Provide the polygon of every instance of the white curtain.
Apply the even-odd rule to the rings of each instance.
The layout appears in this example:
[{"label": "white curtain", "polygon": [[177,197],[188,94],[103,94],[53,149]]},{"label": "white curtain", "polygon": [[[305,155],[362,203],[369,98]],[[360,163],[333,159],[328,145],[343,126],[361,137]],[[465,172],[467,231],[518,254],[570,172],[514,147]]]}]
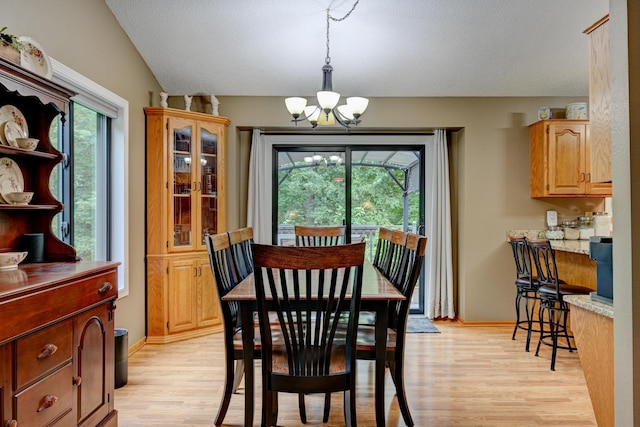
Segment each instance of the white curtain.
[{"label": "white curtain", "polygon": [[433,142],[427,143],[425,156],[426,180],[425,190],[426,234],[428,238],[428,244],[425,259],[425,313],[428,318],[455,318],[453,283],[452,249],[449,168],[446,135],[445,130],[439,129],[435,131]]},{"label": "white curtain", "polygon": [[272,240],[271,231],[271,201],[272,199],[271,180],[264,177],[271,177],[271,154],[270,146],[265,142],[264,137],[259,129],[253,129],[249,174],[248,202],[247,225],[253,227],[254,242],[264,244],[271,244]]}]

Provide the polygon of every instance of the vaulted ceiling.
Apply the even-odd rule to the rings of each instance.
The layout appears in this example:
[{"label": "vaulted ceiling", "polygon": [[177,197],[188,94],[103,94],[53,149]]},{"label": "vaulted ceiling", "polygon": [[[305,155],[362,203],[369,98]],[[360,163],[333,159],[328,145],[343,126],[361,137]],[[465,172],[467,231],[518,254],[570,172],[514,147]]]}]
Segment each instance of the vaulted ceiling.
[{"label": "vaulted ceiling", "polygon": [[[330,23],[330,52],[334,90],[349,96],[385,97],[504,96],[588,96],[588,40],[583,31],[608,12],[608,0],[361,0],[346,20]],[[203,94],[246,96],[312,96],[320,89],[326,53],[326,9],[331,8],[331,15],[341,19],[350,10],[356,0],[104,0],[162,86],[170,95]]]}]

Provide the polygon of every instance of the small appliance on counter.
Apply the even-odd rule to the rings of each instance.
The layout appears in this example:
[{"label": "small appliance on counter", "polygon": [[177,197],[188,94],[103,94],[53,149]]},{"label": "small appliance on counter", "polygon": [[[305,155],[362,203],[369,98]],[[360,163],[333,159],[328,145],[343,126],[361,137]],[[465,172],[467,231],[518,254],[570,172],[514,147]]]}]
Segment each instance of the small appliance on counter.
[{"label": "small appliance on counter", "polygon": [[591,299],[600,302],[611,305],[613,304],[612,244],[613,237],[593,236],[589,240],[590,252],[590,258],[596,260],[597,276],[597,292],[591,292]]}]

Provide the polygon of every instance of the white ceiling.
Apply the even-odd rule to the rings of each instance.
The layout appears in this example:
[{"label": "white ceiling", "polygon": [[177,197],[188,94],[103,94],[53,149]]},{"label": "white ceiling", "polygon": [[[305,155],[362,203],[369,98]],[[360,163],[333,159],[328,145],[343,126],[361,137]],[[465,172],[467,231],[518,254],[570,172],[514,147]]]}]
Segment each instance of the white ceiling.
[{"label": "white ceiling", "polygon": [[[588,40],[583,31],[608,12],[608,0],[361,0],[350,17],[341,22],[331,22],[330,53],[333,69],[333,89],[344,95],[373,97],[404,96],[588,96]],[[343,17],[351,8],[355,0],[104,0],[162,86],[170,95],[201,94],[248,96],[313,96],[323,83],[321,70],[326,54],[326,9],[330,7],[332,16]]]}]

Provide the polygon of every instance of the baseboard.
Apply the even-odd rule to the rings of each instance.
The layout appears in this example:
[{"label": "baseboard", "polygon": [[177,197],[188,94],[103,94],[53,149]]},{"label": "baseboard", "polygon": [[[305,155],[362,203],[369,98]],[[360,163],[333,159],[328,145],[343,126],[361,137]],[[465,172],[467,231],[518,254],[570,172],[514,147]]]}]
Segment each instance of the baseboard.
[{"label": "baseboard", "polygon": [[513,327],[515,323],[514,321],[465,321],[460,318],[456,318],[456,321],[462,325],[462,326],[469,327]]},{"label": "baseboard", "polygon": [[142,337],[141,339],[136,342],[128,348],[128,356],[130,357],[135,353],[142,348],[143,348],[146,343],[146,337]]}]

